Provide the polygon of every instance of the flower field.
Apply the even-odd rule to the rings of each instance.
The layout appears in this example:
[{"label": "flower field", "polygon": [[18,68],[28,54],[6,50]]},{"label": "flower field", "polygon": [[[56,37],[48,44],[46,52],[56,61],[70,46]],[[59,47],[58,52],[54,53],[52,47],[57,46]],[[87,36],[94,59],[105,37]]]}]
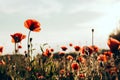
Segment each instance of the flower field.
[{"label": "flower field", "polygon": [[[41,25],[39,22],[39,21],[33,19],[29,19],[24,22],[25,29],[26,27],[29,31],[28,35],[27,36],[24,34],[15,32],[17,33],[10,35],[12,40],[11,41],[14,45],[14,54],[10,55],[10,54],[0,56],[0,80],[120,80],[120,43],[118,39],[112,36],[109,36],[108,41],[105,43],[107,44],[109,48],[108,50],[104,49],[100,49],[99,46],[95,45],[92,41],[92,45],[87,45],[83,46],[72,44],[74,43],[69,43],[68,45],[64,45],[60,47],[58,47],[62,50],[55,52],[55,49],[54,49],[50,47],[45,47],[49,45],[50,44],[46,44],[40,45],[40,49],[42,53],[38,53],[35,57],[31,56],[34,54],[32,44],[32,40],[31,35],[30,37],[31,32],[36,32],[36,33],[41,31]],[[26,39],[27,37],[27,50],[22,54],[24,55],[19,54],[19,49],[23,48],[21,47],[23,46],[19,44],[23,41],[22,40]],[[0,49],[0,53],[1,55],[4,49],[4,46],[1,46]],[[72,48],[72,51],[68,52],[69,48]],[[93,33],[93,28],[92,31]]]}]

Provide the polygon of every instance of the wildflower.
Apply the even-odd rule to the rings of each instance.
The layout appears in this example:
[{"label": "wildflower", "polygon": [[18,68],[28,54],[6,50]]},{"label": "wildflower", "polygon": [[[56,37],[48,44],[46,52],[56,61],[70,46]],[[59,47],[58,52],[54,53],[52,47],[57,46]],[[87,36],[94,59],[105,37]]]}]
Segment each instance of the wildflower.
[{"label": "wildflower", "polygon": [[35,32],[39,32],[41,30],[40,25],[41,25],[37,20],[31,19],[29,19],[24,22],[24,26],[31,31]]},{"label": "wildflower", "polygon": [[80,46],[74,46],[75,51],[79,51],[80,50]]},{"label": "wildflower", "polygon": [[72,47],[73,45],[74,44],[70,43],[69,46]]},{"label": "wildflower", "polygon": [[3,46],[0,46],[0,53],[4,52],[3,51]]},{"label": "wildflower", "polygon": [[43,77],[40,73],[36,73],[37,78],[40,79],[44,79],[44,75]]},{"label": "wildflower", "polygon": [[85,51],[86,47],[87,46],[83,46],[80,51],[82,55],[84,55],[86,50]]},{"label": "wildflower", "polygon": [[41,80],[46,80],[44,79],[45,77],[41,75],[41,76],[36,77]]},{"label": "wildflower", "polygon": [[75,63],[75,62],[71,64],[72,69],[74,70],[78,70],[79,68],[79,67],[78,63]]},{"label": "wildflower", "polygon": [[81,74],[83,73],[79,74],[79,78],[85,78],[85,74]]},{"label": "wildflower", "polygon": [[61,57],[65,55],[65,53],[64,52],[60,52],[58,53]]},{"label": "wildflower", "polygon": [[110,69],[109,72],[111,75],[115,74],[116,73],[118,69],[115,67],[114,67]]},{"label": "wildflower", "polygon": [[65,50],[66,52],[67,48],[66,46],[62,46],[61,48],[64,52]]},{"label": "wildflower", "polygon": [[66,72],[64,71],[66,70],[62,69],[58,72],[62,75]]},{"label": "wildflower", "polygon": [[31,67],[27,66],[26,69],[27,71],[31,71]]},{"label": "wildflower", "polygon": [[107,58],[106,55],[102,55],[102,54],[98,56],[97,60],[100,61],[107,62]]},{"label": "wildflower", "polygon": [[20,45],[18,45],[18,49],[21,49],[23,47]]},{"label": "wildflower", "polygon": [[90,56],[93,52],[94,50],[90,45],[89,47],[88,45],[87,50]]},{"label": "wildflower", "polygon": [[54,52],[54,49],[52,48],[51,47],[50,52]]},{"label": "wildflower", "polygon": [[68,60],[73,60],[73,56],[69,55],[67,57]]},{"label": "wildflower", "polygon": [[49,50],[50,49],[46,49],[46,51],[42,54],[45,56],[50,57],[52,55]]},{"label": "wildflower", "polygon": [[18,43],[22,41],[22,40],[26,38],[26,35],[24,35],[21,33],[16,33],[12,35],[11,34],[12,40],[10,40],[14,43]]},{"label": "wildflower", "polygon": [[92,47],[94,52],[98,52],[99,50],[99,48],[97,46],[93,45],[94,46],[90,46]]},{"label": "wildflower", "polygon": [[107,51],[103,53],[105,55],[109,57],[112,57],[113,53],[111,51]]},{"label": "wildflower", "polygon": [[92,47],[90,46],[85,46],[82,48],[82,52],[84,55],[84,53],[88,55],[91,55],[93,52],[94,51]]},{"label": "wildflower", "polygon": [[111,37],[108,39],[107,45],[109,46],[109,47],[111,51],[112,52],[116,52],[114,51],[118,50],[118,48],[120,44],[120,42],[117,40]]},{"label": "wildflower", "polygon": [[77,58],[77,62],[85,63],[85,59],[84,58],[80,56],[80,57]]}]

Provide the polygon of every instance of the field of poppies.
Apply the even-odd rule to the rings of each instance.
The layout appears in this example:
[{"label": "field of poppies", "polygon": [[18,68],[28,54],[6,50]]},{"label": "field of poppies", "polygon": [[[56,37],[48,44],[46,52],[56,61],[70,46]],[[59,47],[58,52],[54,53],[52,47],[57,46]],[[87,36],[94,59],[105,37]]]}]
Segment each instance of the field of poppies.
[{"label": "field of poppies", "polygon": [[[11,54],[3,55],[2,56],[3,49],[4,51],[4,46],[0,46],[0,55],[1,53],[0,60],[0,80],[120,80],[120,37],[119,31],[117,34],[112,34],[109,36],[108,37],[108,41],[105,43],[108,44],[109,49],[108,50],[104,49],[100,49],[96,44],[82,46],[73,44],[74,43],[70,43],[67,45],[63,45],[59,48],[62,50],[55,52],[55,49],[51,47],[45,47],[49,45],[50,44],[43,43],[43,45],[40,45],[40,47],[41,53],[39,53],[34,57],[31,55],[34,54],[33,50],[32,40],[31,35],[30,37],[31,32],[40,32],[41,30],[41,25],[39,21],[33,19],[29,19],[24,22],[25,29],[26,27],[29,31],[28,35],[26,36],[27,35],[21,33],[17,33],[17,32],[11,35],[11,41],[14,45],[14,54],[10,55]],[[19,54],[19,49],[21,49],[23,47],[19,44],[25,39],[27,39],[27,49],[28,50],[24,51],[23,55]],[[72,48],[72,51],[68,52],[69,48]],[[94,30],[93,28],[92,31]]]}]

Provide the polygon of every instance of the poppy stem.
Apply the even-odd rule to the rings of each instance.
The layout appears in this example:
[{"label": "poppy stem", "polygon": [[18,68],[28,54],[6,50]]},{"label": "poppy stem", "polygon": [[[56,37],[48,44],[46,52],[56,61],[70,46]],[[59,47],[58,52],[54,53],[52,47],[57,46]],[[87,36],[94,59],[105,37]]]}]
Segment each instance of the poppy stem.
[{"label": "poppy stem", "polygon": [[94,44],[94,29],[92,29],[92,47]]},{"label": "poppy stem", "polygon": [[17,52],[16,45],[17,43],[15,41],[15,55]]},{"label": "poppy stem", "polygon": [[28,36],[27,49],[28,47],[28,55],[30,58],[30,49],[29,51],[30,47],[30,43],[29,45],[30,41],[30,32],[32,31],[29,31]]}]

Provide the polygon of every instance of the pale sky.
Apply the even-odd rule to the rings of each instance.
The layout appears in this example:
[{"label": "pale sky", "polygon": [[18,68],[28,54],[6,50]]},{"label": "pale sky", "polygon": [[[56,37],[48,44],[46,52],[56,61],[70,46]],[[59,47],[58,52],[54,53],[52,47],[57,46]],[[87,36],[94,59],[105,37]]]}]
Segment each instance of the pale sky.
[{"label": "pale sky", "polygon": [[[33,37],[33,44],[37,47],[39,48],[39,45],[47,42],[48,43],[53,46],[54,45],[58,45],[65,44],[65,45],[70,42],[81,45],[81,46],[86,45],[91,45],[91,29],[93,28],[95,29],[94,36],[94,44],[98,45],[101,48],[108,48],[106,43],[108,36],[113,30],[114,29],[119,26],[120,16],[120,1],[118,0],[0,0],[0,45],[5,47],[5,52],[10,52],[15,49],[13,48],[14,44],[11,43],[11,39],[10,34],[12,34],[16,32],[19,32],[23,33],[27,35],[28,31],[29,30],[24,27],[24,22],[25,20],[30,18],[38,20],[41,24],[41,28],[42,30],[38,33],[34,33],[36,32],[31,33],[31,37]],[[22,41],[22,45],[26,48],[27,39]]]}]

